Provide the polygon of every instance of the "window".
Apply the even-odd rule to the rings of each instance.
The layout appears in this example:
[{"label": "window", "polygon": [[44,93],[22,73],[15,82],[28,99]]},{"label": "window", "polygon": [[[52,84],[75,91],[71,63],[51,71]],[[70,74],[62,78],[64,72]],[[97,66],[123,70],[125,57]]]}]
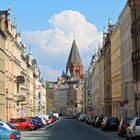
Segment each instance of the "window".
[{"label": "window", "polygon": [[41,93],[39,91],[38,96],[38,98],[41,99]]},{"label": "window", "polygon": [[26,122],[26,120],[24,119],[20,119],[20,122]]},{"label": "window", "polygon": [[137,81],[138,73],[138,68],[137,64],[134,64],[133,67],[133,77],[134,81]]},{"label": "window", "polygon": [[2,122],[1,124],[0,122],[0,126],[3,126]]},{"label": "window", "polygon": [[16,129],[11,123],[7,122],[5,123],[12,129]]}]

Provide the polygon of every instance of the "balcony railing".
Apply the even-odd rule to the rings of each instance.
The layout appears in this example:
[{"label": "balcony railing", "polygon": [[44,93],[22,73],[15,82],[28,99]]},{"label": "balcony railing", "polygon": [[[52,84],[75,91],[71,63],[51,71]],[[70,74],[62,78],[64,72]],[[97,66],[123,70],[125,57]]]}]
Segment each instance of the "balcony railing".
[{"label": "balcony railing", "polygon": [[25,95],[21,94],[16,94],[18,95],[14,95],[14,101],[21,102],[27,101],[26,100],[26,99]]}]

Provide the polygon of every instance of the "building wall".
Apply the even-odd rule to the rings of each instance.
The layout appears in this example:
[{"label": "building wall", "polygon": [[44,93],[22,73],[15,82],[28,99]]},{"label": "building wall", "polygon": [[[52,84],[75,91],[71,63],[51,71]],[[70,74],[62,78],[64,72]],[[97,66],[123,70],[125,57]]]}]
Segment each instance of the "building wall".
[{"label": "building wall", "polygon": [[98,61],[99,65],[99,98],[100,96],[99,101],[99,114],[104,114],[105,112],[105,108],[104,93],[104,56],[101,54]]},{"label": "building wall", "polygon": [[92,83],[93,83],[92,78],[92,71],[93,67],[89,67],[87,71],[86,72],[85,76],[84,91],[84,97],[83,95],[84,99],[83,98],[84,106],[84,112],[89,115],[93,114],[93,101],[92,103],[93,99],[91,98],[93,98]]},{"label": "building wall", "polygon": [[55,96],[56,98],[55,102],[56,100],[56,104],[57,112],[60,113],[65,114],[66,116],[67,112],[67,90],[63,89],[60,89],[56,94]]},{"label": "building wall", "polygon": [[5,120],[6,120],[6,105],[5,98],[6,100],[5,95],[5,52],[4,54],[5,50],[5,39],[4,35],[1,30],[0,28],[0,111],[1,109],[0,114],[0,119]]},{"label": "building wall", "polygon": [[[140,1],[138,0],[128,0],[128,4],[130,8],[131,14],[131,28],[132,44],[132,58],[133,74],[133,84],[134,94],[130,94],[134,96],[133,99],[134,97],[134,107],[133,112],[134,110],[134,115],[140,115],[140,107],[139,109],[140,103],[140,54],[139,56],[140,52]],[[129,83],[127,82],[126,87],[126,91],[128,88]]]},{"label": "building wall", "polygon": [[120,109],[121,93],[121,86],[120,82],[121,84],[120,77],[120,31],[118,25],[118,23],[117,23],[112,33],[111,38],[111,76],[112,92],[112,116],[116,116],[116,117],[120,118]]},{"label": "building wall", "polygon": [[134,116],[134,106],[133,83],[133,78],[132,61],[132,46],[131,29],[131,20],[130,7],[127,6],[129,5],[126,5],[119,17],[119,21],[120,39],[120,59],[121,64],[120,62],[121,68],[121,100],[123,103],[126,98],[127,98],[129,103],[127,104],[129,105],[123,106],[121,108],[121,114],[123,118],[123,116],[127,116],[131,117]]},{"label": "building wall", "polygon": [[[21,95],[20,84],[18,84],[16,78],[21,75],[21,53],[22,49],[20,43],[19,45],[17,41],[15,41],[13,45],[14,48],[13,53],[14,53],[13,56],[13,66],[14,64],[13,69],[13,75],[14,73],[13,78],[14,79],[13,84],[14,88],[13,95],[14,99],[13,97],[14,112],[14,118],[19,117],[23,116],[21,115],[22,113],[22,107],[21,105],[22,101],[21,99],[19,103],[19,100]],[[15,100],[15,95],[17,98],[17,100]]]},{"label": "building wall", "polygon": [[92,94],[93,108],[93,114],[98,115],[100,115],[99,109],[100,111],[99,106],[100,108],[100,93],[99,89],[100,91],[99,86],[99,64],[97,60],[96,62],[93,69],[94,69],[93,72],[94,70],[92,77]]},{"label": "building wall", "polygon": [[21,113],[17,116],[21,115],[20,116],[26,117],[27,115],[27,90],[28,92],[27,87],[27,79],[26,81],[27,77],[27,70],[26,65],[27,67],[25,57],[24,50],[22,50],[21,57],[21,69],[20,74],[22,77],[23,75],[25,79],[25,83],[20,84],[20,86],[19,90],[20,94],[24,96],[25,98],[25,100],[24,101],[20,103],[21,107],[21,109],[19,113]]},{"label": "building wall", "polygon": [[51,89],[50,87],[47,93],[47,114],[52,113],[50,112],[56,111],[55,100],[55,93],[59,91],[55,88],[53,86]]},{"label": "building wall", "polygon": [[[109,38],[105,46],[104,47],[104,93],[105,97],[104,95],[105,99],[105,115],[112,115],[112,101],[111,86],[111,51],[110,44],[111,46],[110,41]],[[109,33],[108,36],[110,36]]]},{"label": "building wall", "polygon": [[26,79],[27,85],[27,92],[26,96],[27,102],[27,107],[26,105],[27,109],[27,116],[33,116],[34,112],[33,104],[34,96],[34,86],[33,73],[32,60],[31,56],[29,56],[26,58],[27,68],[27,81]]},{"label": "building wall", "polygon": [[15,103],[13,102],[14,90],[14,62],[13,58],[14,54],[14,44],[12,40],[12,36],[10,32],[8,30],[7,35],[8,35],[6,40],[5,49],[6,56],[5,59],[5,84],[6,100],[6,120],[10,120],[10,118],[13,118],[15,114],[14,113],[14,109]]}]

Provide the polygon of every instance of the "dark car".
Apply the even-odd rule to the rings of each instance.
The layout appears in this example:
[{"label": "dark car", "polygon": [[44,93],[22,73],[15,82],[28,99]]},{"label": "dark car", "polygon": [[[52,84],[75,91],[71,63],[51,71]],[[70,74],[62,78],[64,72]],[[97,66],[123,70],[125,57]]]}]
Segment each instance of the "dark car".
[{"label": "dark car", "polygon": [[92,122],[92,126],[95,126],[95,122],[98,116],[94,116]]},{"label": "dark car", "polygon": [[117,117],[104,117],[103,122],[102,120],[101,126],[102,130],[107,130],[108,129],[113,130],[117,130],[119,125],[119,121]]},{"label": "dark car", "polygon": [[37,119],[31,118],[32,121],[35,127],[34,129],[37,129],[41,127],[40,124],[40,123]]},{"label": "dark car", "polygon": [[133,118],[123,118],[120,123],[119,127],[118,128],[118,136],[122,136],[121,137],[126,134],[126,128],[129,127],[131,122]]},{"label": "dark car", "polygon": [[92,124],[94,117],[92,116],[89,117],[88,116],[85,122],[90,125]]},{"label": "dark car", "polygon": [[96,119],[95,123],[95,127],[100,127],[101,125],[102,119],[103,121],[104,116],[98,116]]},{"label": "dark car", "polygon": [[36,120],[39,128],[42,128],[40,127],[44,126],[42,119],[38,117],[32,117],[32,119]]}]

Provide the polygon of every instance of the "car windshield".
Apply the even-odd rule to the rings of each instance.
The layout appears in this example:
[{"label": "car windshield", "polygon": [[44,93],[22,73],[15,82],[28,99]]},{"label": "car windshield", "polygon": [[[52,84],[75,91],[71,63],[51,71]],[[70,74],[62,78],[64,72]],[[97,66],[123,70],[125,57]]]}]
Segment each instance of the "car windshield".
[{"label": "car windshield", "polygon": [[132,121],[132,119],[125,119],[123,123],[129,126]]},{"label": "car windshield", "polygon": [[7,122],[5,123],[12,129],[16,129],[11,123]]},{"label": "car windshield", "polygon": [[117,121],[117,119],[115,118],[109,118],[109,121],[112,123],[116,123]]}]

